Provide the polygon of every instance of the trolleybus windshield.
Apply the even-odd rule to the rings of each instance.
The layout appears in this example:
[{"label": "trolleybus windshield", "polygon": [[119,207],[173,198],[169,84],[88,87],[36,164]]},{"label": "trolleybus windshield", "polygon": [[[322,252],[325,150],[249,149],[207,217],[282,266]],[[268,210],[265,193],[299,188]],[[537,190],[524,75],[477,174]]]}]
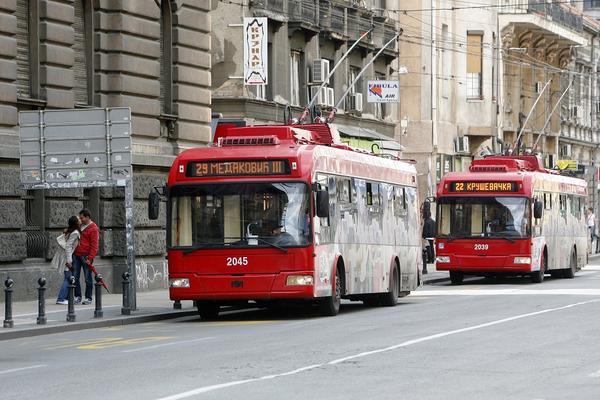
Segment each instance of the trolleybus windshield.
[{"label": "trolleybus windshield", "polygon": [[483,237],[516,239],[529,237],[531,224],[530,217],[530,199],[522,197],[503,197],[443,197],[438,200],[438,237],[451,239],[466,238],[479,238]]},{"label": "trolleybus windshield", "polygon": [[169,242],[171,248],[186,248],[191,249],[243,247],[268,247],[283,248],[309,245],[311,239],[309,209],[309,186],[304,183],[263,183],[255,182],[239,183],[179,185],[170,188],[170,201]]}]

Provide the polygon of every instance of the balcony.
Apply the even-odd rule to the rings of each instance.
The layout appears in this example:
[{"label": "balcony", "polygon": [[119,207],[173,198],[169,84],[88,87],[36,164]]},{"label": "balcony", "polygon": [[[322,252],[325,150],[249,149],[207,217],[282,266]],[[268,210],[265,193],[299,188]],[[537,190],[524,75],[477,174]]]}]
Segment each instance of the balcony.
[{"label": "balcony", "polygon": [[282,0],[250,0],[249,4],[250,8],[255,9],[255,16],[260,17],[266,17],[276,21],[283,22],[287,22],[286,7],[288,1]]},{"label": "balcony", "polygon": [[501,29],[511,24],[554,36],[558,36],[558,39],[572,44],[583,45],[587,45],[587,41],[583,35],[583,17],[575,10],[567,5],[548,2],[545,0],[507,0],[503,6],[499,9],[499,20]]},{"label": "balcony", "polygon": [[318,3],[313,1],[299,0],[289,0],[287,14],[288,12],[288,31],[291,36],[295,31],[302,30],[307,38],[307,39],[316,34],[320,31],[318,15]]}]

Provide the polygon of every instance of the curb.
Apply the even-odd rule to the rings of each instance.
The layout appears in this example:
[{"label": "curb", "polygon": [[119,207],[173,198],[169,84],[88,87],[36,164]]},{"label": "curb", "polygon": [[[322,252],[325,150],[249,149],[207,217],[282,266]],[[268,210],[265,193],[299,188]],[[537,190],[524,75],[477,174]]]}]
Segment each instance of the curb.
[{"label": "curb", "polygon": [[[126,325],[164,320],[197,315],[197,310],[191,311],[180,311],[134,316],[122,318],[121,317],[103,320],[75,323],[71,325],[45,326],[41,326],[33,328],[29,328],[0,333],[0,341],[58,333],[68,332],[96,328],[119,326]],[[15,329],[13,328],[5,328],[8,329]]]},{"label": "curb", "polygon": [[449,275],[448,277],[436,278],[428,279],[424,279],[423,282],[424,285],[436,283],[446,282],[450,281]]}]

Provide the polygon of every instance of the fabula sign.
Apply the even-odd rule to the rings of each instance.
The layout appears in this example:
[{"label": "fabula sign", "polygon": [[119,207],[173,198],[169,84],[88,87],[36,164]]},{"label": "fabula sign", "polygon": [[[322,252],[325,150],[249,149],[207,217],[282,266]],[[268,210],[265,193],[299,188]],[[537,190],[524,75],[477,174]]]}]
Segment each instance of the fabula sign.
[{"label": "fabula sign", "polygon": [[372,103],[393,103],[399,101],[399,81],[391,81],[377,80],[375,81],[368,81],[368,91],[367,102]]}]

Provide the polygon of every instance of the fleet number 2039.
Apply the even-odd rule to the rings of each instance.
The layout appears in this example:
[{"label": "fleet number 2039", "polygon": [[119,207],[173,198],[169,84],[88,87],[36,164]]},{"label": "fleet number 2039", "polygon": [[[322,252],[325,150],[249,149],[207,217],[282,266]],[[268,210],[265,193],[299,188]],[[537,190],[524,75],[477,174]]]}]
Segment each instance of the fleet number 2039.
[{"label": "fleet number 2039", "polygon": [[474,250],[488,250],[489,246],[488,244],[474,244]]}]

